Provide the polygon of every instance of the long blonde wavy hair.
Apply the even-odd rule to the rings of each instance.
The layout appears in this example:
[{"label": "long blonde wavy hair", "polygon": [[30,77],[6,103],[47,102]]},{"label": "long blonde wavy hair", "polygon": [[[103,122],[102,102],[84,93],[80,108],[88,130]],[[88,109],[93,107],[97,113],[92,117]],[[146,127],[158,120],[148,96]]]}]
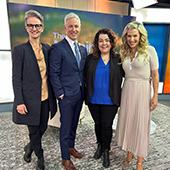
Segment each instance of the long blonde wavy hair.
[{"label": "long blonde wavy hair", "polygon": [[140,61],[140,56],[141,54],[145,54],[145,58],[144,60],[147,64],[146,59],[148,55],[146,52],[146,51],[148,44],[148,39],[147,32],[145,28],[142,23],[141,23],[137,21],[133,21],[128,24],[127,25],[124,29],[122,36],[122,43],[120,52],[121,54],[121,59],[123,63],[124,61],[126,56],[132,56],[132,50],[130,46],[128,45],[127,40],[127,34],[128,30],[134,29],[138,29],[139,33],[140,33],[140,37],[139,44],[137,47],[138,54],[137,57]]}]

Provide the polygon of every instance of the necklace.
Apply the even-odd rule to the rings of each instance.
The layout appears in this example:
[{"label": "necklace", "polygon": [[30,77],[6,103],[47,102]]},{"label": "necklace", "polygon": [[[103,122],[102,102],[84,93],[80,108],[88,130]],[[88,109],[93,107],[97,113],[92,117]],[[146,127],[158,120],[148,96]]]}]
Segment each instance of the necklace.
[{"label": "necklace", "polygon": [[103,57],[101,57],[105,65],[107,65],[108,61],[110,60],[110,56],[109,56],[105,58]]},{"label": "necklace", "polygon": [[101,57],[103,61],[107,61],[111,58],[109,56],[107,57]]}]

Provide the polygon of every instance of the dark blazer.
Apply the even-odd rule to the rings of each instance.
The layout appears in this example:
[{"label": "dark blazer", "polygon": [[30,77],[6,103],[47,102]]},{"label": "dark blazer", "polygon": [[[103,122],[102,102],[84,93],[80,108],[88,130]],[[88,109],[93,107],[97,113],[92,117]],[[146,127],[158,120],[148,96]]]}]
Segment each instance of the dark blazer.
[{"label": "dark blazer", "polygon": [[80,54],[81,52],[81,57],[80,68],[78,68],[78,64],[77,63],[76,58],[67,40],[64,38],[63,40],[51,46],[49,61],[49,72],[51,84],[52,84],[56,99],[57,98],[58,98],[63,94],[66,96],[70,96],[74,95],[79,91],[80,87],[80,82],[81,80],[83,95],[83,99],[84,97],[84,69],[87,53],[87,51],[85,47],[79,46]]},{"label": "dark blazer", "polygon": [[[12,55],[13,68],[13,73],[12,78],[14,93],[13,115],[13,122],[18,124],[33,125],[39,125],[40,120],[41,102],[41,87],[42,81],[41,76],[35,54],[30,43],[29,42],[14,47]],[[48,73],[48,58],[50,46],[47,44],[43,44],[42,42],[42,49],[44,54],[47,70],[47,76],[49,99],[49,109],[51,112],[51,118],[54,117],[54,116],[57,111],[57,109],[56,100],[49,82]],[[17,112],[16,107],[21,104],[25,104],[27,108],[28,112],[25,116]]]},{"label": "dark blazer", "polygon": [[[110,84],[109,95],[111,99],[115,105],[120,106],[121,90],[121,86],[123,75],[124,77],[124,72],[122,68],[122,64],[117,64],[122,62],[121,61],[119,54],[116,54],[114,57],[113,54],[110,54]],[[93,58],[93,55],[91,54],[88,56],[87,57],[85,67],[85,103],[88,105],[93,94],[94,88],[95,75],[97,66],[100,58]]]}]

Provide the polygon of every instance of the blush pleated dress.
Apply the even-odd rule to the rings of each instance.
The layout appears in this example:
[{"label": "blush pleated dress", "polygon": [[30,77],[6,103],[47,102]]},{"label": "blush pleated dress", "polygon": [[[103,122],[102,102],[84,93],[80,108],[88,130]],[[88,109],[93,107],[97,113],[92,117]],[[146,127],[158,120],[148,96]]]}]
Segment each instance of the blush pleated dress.
[{"label": "blush pleated dress", "polygon": [[143,157],[147,156],[148,151],[149,147],[150,134],[151,114],[150,108],[151,92],[151,86],[149,80],[151,74],[151,70],[156,70],[159,66],[158,61],[158,57],[154,47],[148,45],[147,52],[148,55],[145,62],[145,54],[140,55],[140,57],[134,58],[131,63],[129,55],[126,57],[123,64],[123,68],[125,72],[125,79],[122,91],[120,110],[118,114],[118,119],[116,131],[116,139],[118,143],[118,146],[122,146],[123,150],[131,152],[138,156]]}]

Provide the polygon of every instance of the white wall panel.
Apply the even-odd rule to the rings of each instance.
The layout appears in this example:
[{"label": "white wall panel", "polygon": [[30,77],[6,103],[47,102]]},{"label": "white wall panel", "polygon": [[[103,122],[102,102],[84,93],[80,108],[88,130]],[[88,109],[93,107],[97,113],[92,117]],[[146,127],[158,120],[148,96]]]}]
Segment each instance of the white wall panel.
[{"label": "white wall panel", "polygon": [[14,96],[13,96],[12,79],[12,69],[11,52],[9,51],[0,51],[0,103],[13,102]]},{"label": "white wall panel", "polygon": [[10,33],[9,29],[10,31],[9,25],[7,11],[7,7],[6,0],[0,0],[1,1],[0,4],[0,22],[1,22],[0,26],[1,24],[0,29],[0,50],[10,50],[10,38],[9,31]]}]

